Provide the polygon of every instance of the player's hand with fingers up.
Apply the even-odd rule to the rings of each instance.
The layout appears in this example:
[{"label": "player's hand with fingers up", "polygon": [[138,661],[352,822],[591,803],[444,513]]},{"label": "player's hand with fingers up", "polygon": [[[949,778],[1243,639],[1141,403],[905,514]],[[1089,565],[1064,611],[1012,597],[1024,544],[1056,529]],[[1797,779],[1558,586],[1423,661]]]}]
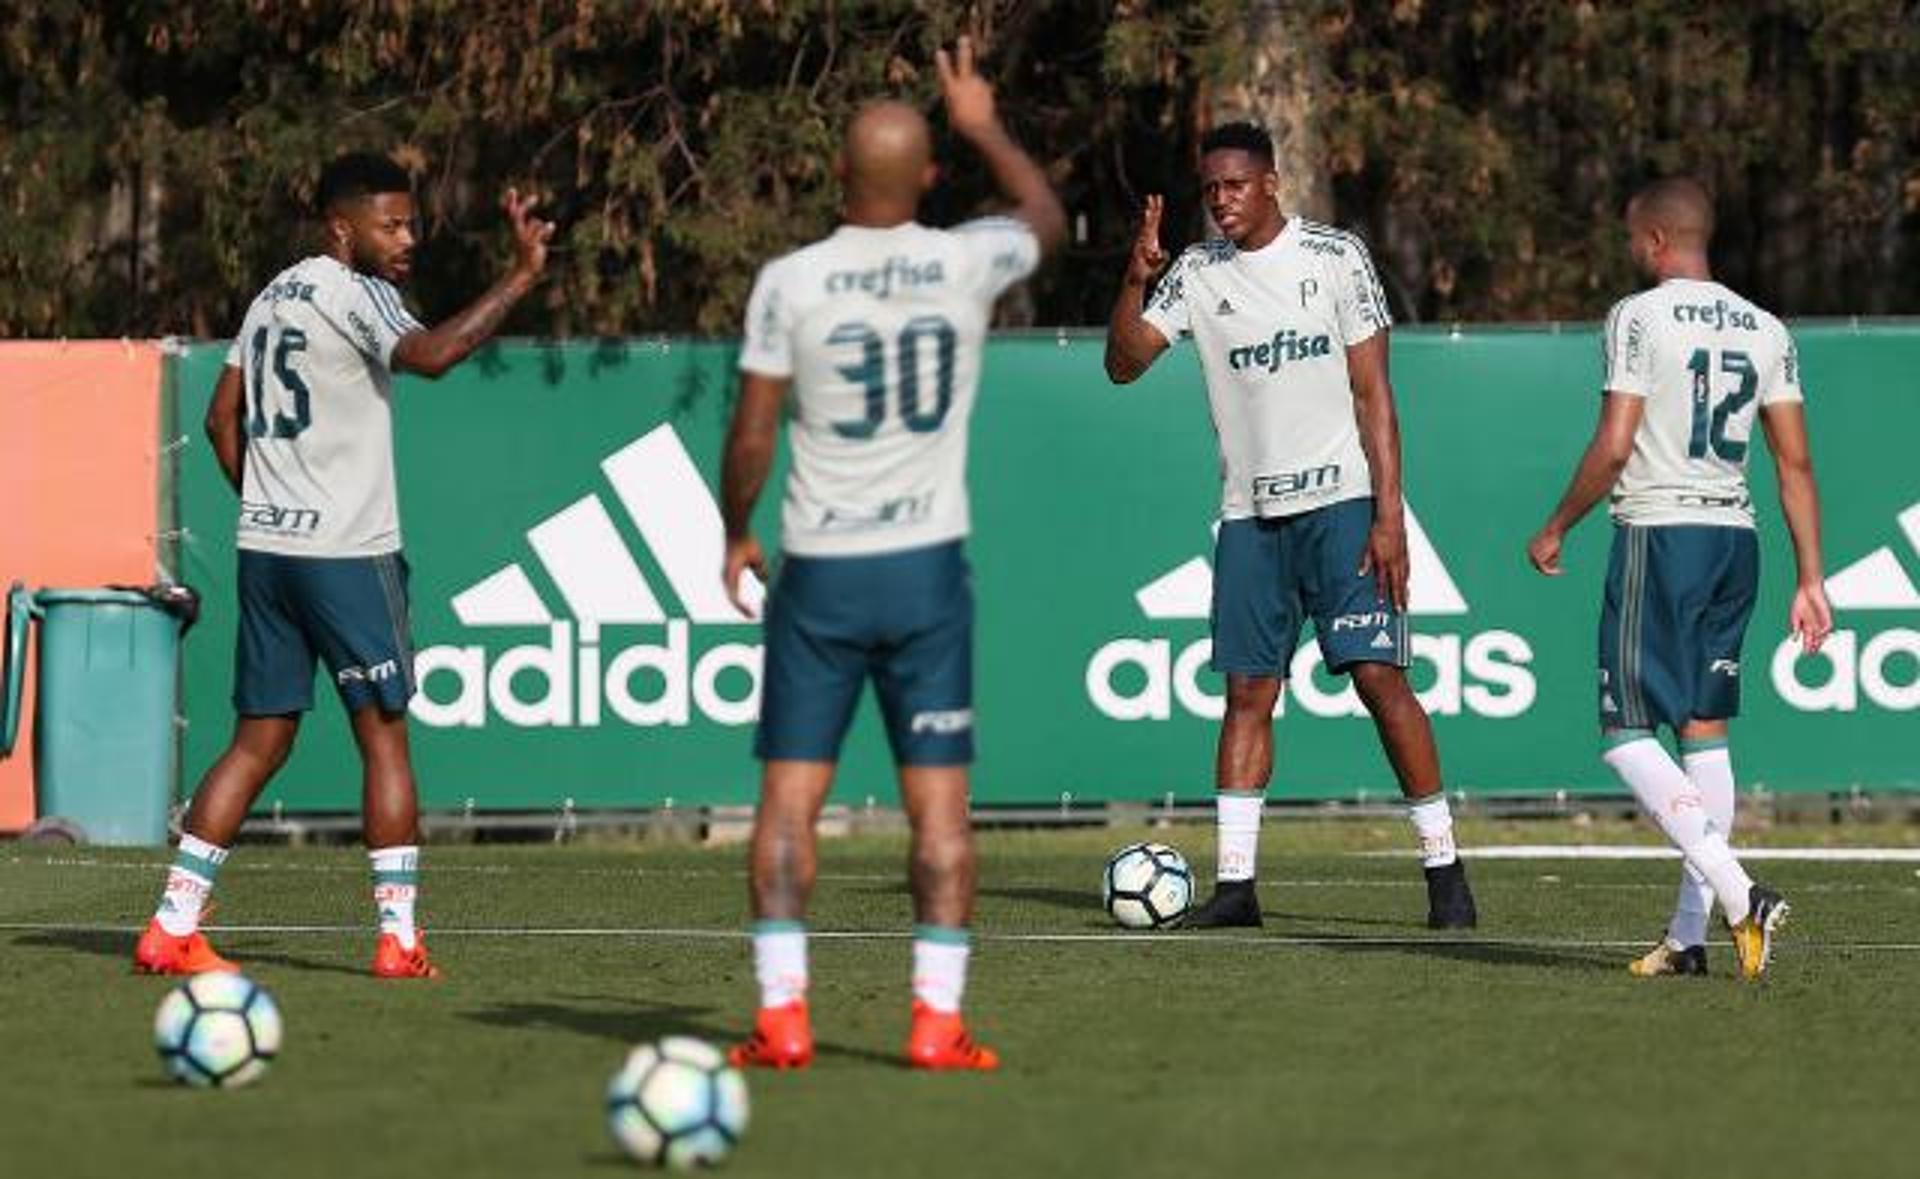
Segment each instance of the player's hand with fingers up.
[{"label": "player's hand with fingers up", "polygon": [[1403,520],[1381,517],[1376,519],[1369,532],[1366,552],[1357,572],[1363,576],[1371,573],[1375,580],[1378,601],[1391,603],[1397,612],[1406,613],[1408,603],[1409,561],[1405,528]]},{"label": "player's hand with fingers up", "polygon": [[976,71],[974,46],[971,37],[961,35],[952,53],[943,48],[936,51],[935,62],[949,121],[955,132],[971,140],[1000,129],[993,87]]},{"label": "player's hand with fingers up", "polygon": [[1126,273],[1126,282],[1131,285],[1143,287],[1152,281],[1167,264],[1168,256],[1160,241],[1160,227],[1163,211],[1163,196],[1151,193],[1147,197]]},{"label": "player's hand with fingers up", "polygon": [[1539,532],[1528,542],[1527,553],[1529,560],[1537,571],[1548,576],[1560,576],[1564,571],[1561,564],[1561,555],[1564,537],[1560,531],[1548,526]]},{"label": "player's hand with fingers up", "polygon": [[1817,581],[1800,585],[1796,591],[1790,606],[1790,626],[1792,635],[1800,640],[1805,654],[1809,655],[1817,653],[1832,630],[1832,613],[1822,583]]},{"label": "player's hand with fingers up", "polygon": [[502,205],[513,231],[515,242],[515,269],[528,277],[535,277],[542,273],[547,260],[549,242],[555,233],[555,224],[535,217],[533,212],[539,201],[539,196],[530,194],[523,197],[517,188],[509,187],[504,195]]},{"label": "player's hand with fingers up", "polygon": [[751,533],[727,540],[723,575],[726,593],[742,617],[750,619],[757,617],[754,610],[747,602],[741,588],[744,575],[750,570],[764,584],[767,579],[767,565],[765,555],[757,538]]}]

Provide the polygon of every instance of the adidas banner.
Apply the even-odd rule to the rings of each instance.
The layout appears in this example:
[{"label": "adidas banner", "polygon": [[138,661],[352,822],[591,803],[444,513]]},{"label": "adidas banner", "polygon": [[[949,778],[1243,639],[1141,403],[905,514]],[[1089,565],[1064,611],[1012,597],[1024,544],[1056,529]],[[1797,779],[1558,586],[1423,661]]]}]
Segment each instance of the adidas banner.
[{"label": "adidas banner", "polygon": [[[414,743],[425,803],[435,809],[625,808],[750,803],[758,776],[750,751],[759,690],[760,630],[736,617],[720,586],[719,451],[734,387],[731,345],[611,340],[568,346],[500,345],[437,382],[396,381],[397,456],[419,680]],[[1222,683],[1206,666],[1218,461],[1196,360],[1182,344],[1136,385],[1115,389],[1104,379],[1098,335],[997,338],[989,352],[972,448],[976,627],[977,801],[986,805],[1209,798]],[[1597,758],[1595,642],[1610,525],[1596,513],[1571,538],[1565,578],[1541,579],[1528,568],[1523,546],[1562,489],[1595,421],[1600,370],[1596,331],[1582,330],[1396,331],[1393,346],[1409,489],[1414,683],[1433,718],[1450,788],[1507,795],[1619,790]],[[1799,328],[1837,634],[1818,657],[1799,657],[1785,635],[1793,568],[1766,451],[1756,446],[1751,474],[1762,520],[1763,586],[1740,667],[1745,711],[1733,730],[1738,778],[1776,790],[1920,789],[1920,475],[1910,453],[1920,435],[1920,328],[1833,326]],[[186,642],[184,784],[189,789],[222,748],[231,727],[234,499],[194,428],[175,454],[182,577],[203,592],[205,621]],[[1295,659],[1277,730],[1276,797],[1384,799],[1396,793],[1369,720],[1346,680],[1327,675],[1310,640]],[[324,678],[294,757],[262,805],[294,812],[351,811],[359,800],[358,760]],[[895,800],[886,746],[869,696],[848,745],[835,799],[856,805]],[[199,422],[225,349],[201,344],[171,362],[174,422]],[[777,471],[759,522],[769,545],[777,534]]]}]

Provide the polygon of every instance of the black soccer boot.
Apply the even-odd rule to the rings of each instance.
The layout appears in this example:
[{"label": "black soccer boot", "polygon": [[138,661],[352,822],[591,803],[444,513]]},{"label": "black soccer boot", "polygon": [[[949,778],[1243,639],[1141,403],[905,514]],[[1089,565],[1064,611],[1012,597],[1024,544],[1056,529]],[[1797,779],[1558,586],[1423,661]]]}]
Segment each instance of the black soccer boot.
[{"label": "black soccer boot", "polygon": [[1254,881],[1250,880],[1218,882],[1213,896],[1203,904],[1189,911],[1180,924],[1185,928],[1262,927],[1263,921]]},{"label": "black soccer boot", "polygon": [[1429,899],[1428,927],[1432,929],[1474,929],[1477,924],[1477,910],[1462,861],[1457,858],[1452,864],[1424,869]]}]

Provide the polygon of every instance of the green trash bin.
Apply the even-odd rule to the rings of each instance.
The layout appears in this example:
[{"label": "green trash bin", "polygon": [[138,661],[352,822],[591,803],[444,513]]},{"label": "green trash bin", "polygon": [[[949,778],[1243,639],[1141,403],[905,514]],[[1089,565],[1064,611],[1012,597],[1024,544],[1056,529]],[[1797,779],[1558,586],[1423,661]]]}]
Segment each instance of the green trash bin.
[{"label": "green trash bin", "polygon": [[17,584],[9,594],[4,708],[0,710],[0,756],[10,752],[16,741],[30,623],[39,619],[38,707],[33,737],[37,766],[37,812],[42,822],[57,819],[77,827],[85,840],[103,845],[160,846],[167,842],[169,812],[173,799],[177,672],[183,621],[177,610],[150,592],[116,589],[28,591]]}]

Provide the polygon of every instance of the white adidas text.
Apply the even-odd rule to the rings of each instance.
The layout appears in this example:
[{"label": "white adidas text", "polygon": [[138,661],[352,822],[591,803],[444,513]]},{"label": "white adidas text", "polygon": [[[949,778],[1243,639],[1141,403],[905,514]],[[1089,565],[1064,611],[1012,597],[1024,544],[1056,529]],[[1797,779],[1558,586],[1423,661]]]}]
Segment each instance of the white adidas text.
[{"label": "white adidas text", "polygon": [[641,632],[660,636],[664,641],[601,647],[601,626],[558,621],[549,625],[547,642],[492,651],[480,645],[438,646],[420,651],[415,662],[419,690],[410,706],[413,717],[431,727],[483,727],[491,716],[518,727],[596,728],[608,717],[638,727],[686,727],[698,716],[719,725],[737,726],[752,723],[758,714],[763,649],[757,644],[724,641],[694,652],[689,622],[677,618],[657,627],[621,627],[622,633]]}]

